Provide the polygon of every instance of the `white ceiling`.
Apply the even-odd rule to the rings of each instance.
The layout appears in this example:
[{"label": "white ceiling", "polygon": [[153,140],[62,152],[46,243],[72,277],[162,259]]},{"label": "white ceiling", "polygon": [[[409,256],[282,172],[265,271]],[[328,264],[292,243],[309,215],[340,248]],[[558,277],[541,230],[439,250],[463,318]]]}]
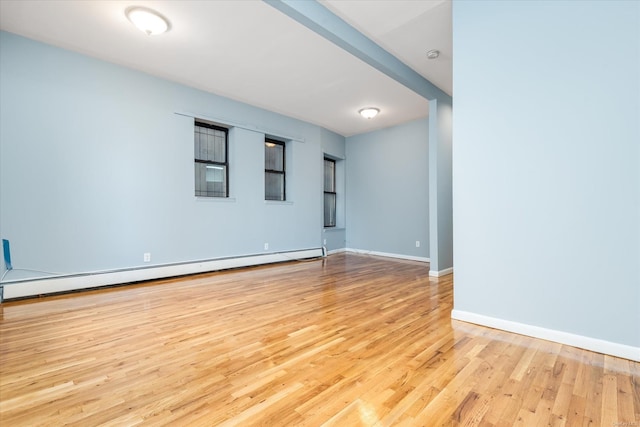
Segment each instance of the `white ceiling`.
[{"label": "white ceiling", "polygon": [[[180,83],[310,122],[347,136],[382,128],[428,116],[428,101],[260,0],[170,1],[64,1],[0,0],[0,29],[135,69]],[[321,0],[322,4],[447,93],[452,94],[451,71],[451,5],[449,0]],[[134,5],[155,9],[171,21],[171,31],[160,36],[146,36],[132,25],[124,15],[124,9]],[[357,116],[357,110],[366,106],[375,106],[381,109],[380,115],[371,121]],[[430,49],[439,49],[441,54],[437,60],[428,60],[425,52]]]}]

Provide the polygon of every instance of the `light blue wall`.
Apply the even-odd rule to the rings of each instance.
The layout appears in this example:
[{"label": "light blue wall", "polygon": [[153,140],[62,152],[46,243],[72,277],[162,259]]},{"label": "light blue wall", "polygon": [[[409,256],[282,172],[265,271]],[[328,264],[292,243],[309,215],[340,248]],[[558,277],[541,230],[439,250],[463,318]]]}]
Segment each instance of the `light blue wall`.
[{"label": "light blue wall", "polygon": [[[346,138],[347,172],[346,176],[347,212],[347,247],[352,249],[426,258],[429,257],[429,119],[422,119],[401,125]],[[415,243],[418,239],[422,245],[417,249]]]},{"label": "light blue wall", "polygon": [[[344,138],[310,124],[140,73],[3,32],[0,36],[0,236],[11,240],[13,266],[67,274],[143,266],[143,252],[151,252],[151,265],[262,253],[267,242],[271,252],[322,247],[322,157],[325,143],[339,147]],[[177,111],[239,125],[230,131],[230,200],[210,200],[194,198],[193,147],[193,120]],[[263,139],[265,133],[298,139],[288,143],[287,184],[288,203],[264,202],[264,157]]]},{"label": "light blue wall", "polygon": [[429,101],[429,234],[430,272],[440,275],[450,273],[453,267],[452,192],[452,135],[451,131],[453,110],[451,97],[443,97]]},{"label": "light blue wall", "polygon": [[346,161],[345,138],[328,130],[323,129],[321,135],[322,139],[323,159],[325,156],[336,161],[336,226],[323,228],[322,238],[323,244],[327,251],[334,251],[344,249],[346,244],[346,184],[345,180],[346,168]]},{"label": "light blue wall", "polygon": [[453,9],[455,113],[453,119],[455,309],[632,346],[640,345],[640,3],[624,1],[554,2],[454,1]]}]

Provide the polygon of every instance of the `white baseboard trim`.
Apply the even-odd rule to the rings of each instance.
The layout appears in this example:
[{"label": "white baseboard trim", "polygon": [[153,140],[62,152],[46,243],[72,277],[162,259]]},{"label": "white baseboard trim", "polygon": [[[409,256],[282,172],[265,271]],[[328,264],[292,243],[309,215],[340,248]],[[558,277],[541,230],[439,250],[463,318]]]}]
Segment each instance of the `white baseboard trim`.
[{"label": "white baseboard trim", "polygon": [[506,320],[454,309],[451,314],[452,319],[463,321],[528,336],[584,349],[604,354],[618,357],[640,362],[640,347],[635,347],[603,340],[569,333],[540,327]]},{"label": "white baseboard trim", "polygon": [[430,262],[430,258],[426,257],[420,257],[408,255],[381,252],[366,250],[350,248],[345,248],[344,251],[359,254],[379,256],[393,258],[409,260],[423,262]]},{"label": "white baseboard trim", "polygon": [[293,251],[206,260],[119,270],[85,273],[80,274],[8,281],[2,282],[3,292],[3,299],[18,298],[106,286],[192,274],[281,262],[323,256],[322,248]]},{"label": "white baseboard trim", "polygon": [[453,272],[453,267],[449,268],[437,271],[431,270],[429,272],[429,276],[435,277],[439,277],[454,273]]},{"label": "white baseboard trim", "polygon": [[346,249],[344,248],[338,248],[340,249],[336,249],[327,251],[327,255],[330,255],[340,253],[346,252]]}]

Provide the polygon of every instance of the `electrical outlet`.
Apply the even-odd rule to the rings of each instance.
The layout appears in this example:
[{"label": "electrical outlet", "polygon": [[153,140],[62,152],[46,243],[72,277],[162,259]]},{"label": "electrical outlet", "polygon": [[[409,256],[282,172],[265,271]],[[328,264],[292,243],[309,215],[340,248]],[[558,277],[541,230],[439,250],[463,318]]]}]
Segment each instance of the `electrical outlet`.
[{"label": "electrical outlet", "polygon": [[264,243],[264,250],[268,250],[269,248],[269,243]]},{"label": "electrical outlet", "polygon": [[151,260],[151,254],[149,253],[144,253],[143,258],[145,263],[146,262],[150,262]]},{"label": "electrical outlet", "polygon": [[323,241],[324,246],[325,245],[327,244],[327,240],[325,238]]},{"label": "electrical outlet", "polygon": [[419,248],[420,246],[420,242],[418,239],[415,243],[416,248]]}]

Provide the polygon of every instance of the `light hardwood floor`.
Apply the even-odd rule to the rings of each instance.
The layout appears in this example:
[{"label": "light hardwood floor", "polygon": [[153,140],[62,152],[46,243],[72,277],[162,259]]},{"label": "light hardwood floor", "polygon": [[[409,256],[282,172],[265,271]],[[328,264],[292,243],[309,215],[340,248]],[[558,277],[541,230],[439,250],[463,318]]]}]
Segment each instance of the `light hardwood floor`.
[{"label": "light hardwood floor", "polygon": [[470,426],[640,426],[640,363],[451,320],[452,276],[430,279],[425,263],[337,253],[325,259],[243,269],[45,298],[2,303],[0,326],[0,426],[74,425],[186,425],[415,426],[465,425]]}]

